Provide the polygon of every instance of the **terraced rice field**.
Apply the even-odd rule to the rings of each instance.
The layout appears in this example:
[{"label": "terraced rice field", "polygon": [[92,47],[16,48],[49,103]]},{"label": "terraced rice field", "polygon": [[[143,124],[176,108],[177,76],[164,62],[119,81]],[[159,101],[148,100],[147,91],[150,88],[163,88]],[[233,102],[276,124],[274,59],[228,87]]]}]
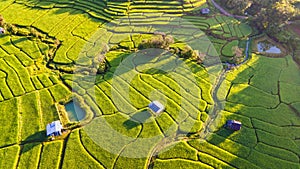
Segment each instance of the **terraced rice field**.
[{"label": "terraced rice field", "polygon": [[[127,2],[48,0],[2,0],[0,4],[0,12],[7,22],[14,24],[21,28],[34,28],[46,36],[44,41],[30,37],[5,34],[0,36],[0,107],[1,113],[0,168],[191,168],[300,168],[300,92],[299,67],[290,56],[275,59],[253,54],[250,60],[231,71],[224,73],[221,62],[232,62],[236,57],[234,47],[245,48],[245,40],[252,34],[252,29],[245,23],[220,14],[204,1],[189,0],[179,1],[141,1]],[[44,135],[46,124],[58,119],[67,122],[59,111],[59,105],[69,101],[73,96],[80,100],[88,115],[81,123],[82,127],[75,128],[66,137],[48,142]],[[177,48],[188,45],[206,56],[202,65],[190,59],[179,58],[173,54],[162,49],[136,50],[143,39],[152,37],[154,32],[163,32],[174,37]],[[107,69],[104,74],[96,74],[93,67],[95,55],[104,50],[106,45],[111,49],[106,53]],[[159,100],[167,107],[160,116],[153,116],[146,107],[153,100]],[[235,133],[222,128],[227,119],[237,119],[243,123],[242,129]],[[52,58],[49,55],[52,44],[46,43],[47,39],[59,39],[60,43]],[[196,15],[195,11],[204,7],[210,7],[213,11],[209,16]]]}]

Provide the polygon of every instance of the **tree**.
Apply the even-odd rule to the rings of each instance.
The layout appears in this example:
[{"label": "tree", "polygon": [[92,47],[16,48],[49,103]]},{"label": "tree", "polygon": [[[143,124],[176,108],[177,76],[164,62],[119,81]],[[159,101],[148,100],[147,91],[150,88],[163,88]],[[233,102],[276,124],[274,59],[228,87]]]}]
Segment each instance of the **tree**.
[{"label": "tree", "polygon": [[[270,34],[274,34],[280,32],[282,29],[287,23],[295,14],[295,10],[292,4],[287,0],[268,0],[269,4],[264,1],[260,1],[256,0],[256,2],[255,2],[250,6],[249,11],[250,14],[254,14],[252,18],[250,20],[252,24],[253,25],[261,31],[266,31]],[[259,9],[254,7],[253,4],[262,7]]]},{"label": "tree", "polygon": [[228,8],[234,10],[234,13],[237,14],[244,14],[245,11],[251,4],[250,0],[227,0],[224,5]]}]

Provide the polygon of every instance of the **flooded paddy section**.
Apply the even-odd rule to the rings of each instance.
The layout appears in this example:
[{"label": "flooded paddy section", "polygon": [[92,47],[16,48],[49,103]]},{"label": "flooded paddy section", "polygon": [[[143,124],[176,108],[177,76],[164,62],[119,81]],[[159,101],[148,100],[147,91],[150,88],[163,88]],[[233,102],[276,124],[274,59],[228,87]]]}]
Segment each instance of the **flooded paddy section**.
[{"label": "flooded paddy section", "polygon": [[262,42],[258,42],[257,45],[257,51],[263,53],[277,54],[281,54],[282,52],[280,48],[268,41],[260,41]]},{"label": "flooded paddy section", "polygon": [[71,122],[77,121],[81,121],[82,120],[86,117],[86,113],[78,104],[73,101],[68,102],[70,103],[65,104],[65,108],[69,119]]}]

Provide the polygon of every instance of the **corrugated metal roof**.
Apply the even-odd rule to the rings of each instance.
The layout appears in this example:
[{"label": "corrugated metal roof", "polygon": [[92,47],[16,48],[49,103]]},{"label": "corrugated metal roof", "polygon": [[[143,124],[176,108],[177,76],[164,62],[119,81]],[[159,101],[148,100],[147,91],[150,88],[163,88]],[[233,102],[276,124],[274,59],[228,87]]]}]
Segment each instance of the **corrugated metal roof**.
[{"label": "corrugated metal roof", "polygon": [[243,124],[239,121],[233,120],[228,120],[226,124],[227,127],[233,130],[240,130],[242,125]]},{"label": "corrugated metal roof", "polygon": [[157,114],[158,114],[164,111],[165,108],[164,105],[163,105],[158,101],[154,101],[150,103],[149,106],[150,109]]},{"label": "corrugated metal roof", "polygon": [[61,131],[62,127],[62,126],[59,120],[58,120],[56,121],[55,121],[51,123],[47,124],[46,129],[47,136],[49,136],[56,132],[57,132]]}]

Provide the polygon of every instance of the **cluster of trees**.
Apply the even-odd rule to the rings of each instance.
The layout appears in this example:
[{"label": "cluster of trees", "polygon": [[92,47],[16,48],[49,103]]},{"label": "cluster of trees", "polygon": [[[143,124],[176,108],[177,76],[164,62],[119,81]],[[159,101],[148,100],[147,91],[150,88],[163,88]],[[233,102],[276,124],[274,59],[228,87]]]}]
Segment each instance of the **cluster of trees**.
[{"label": "cluster of trees", "polygon": [[300,10],[296,6],[297,2],[299,4],[299,0],[219,0],[222,6],[228,8],[233,13],[237,15],[248,15],[248,19],[250,24],[254,27],[256,27],[259,32],[263,32],[267,34],[275,39],[279,42],[288,45],[292,50],[299,49],[300,42],[300,38],[294,35],[291,31],[287,31],[288,27],[286,26],[299,19],[300,15]]},{"label": "cluster of trees", "polygon": [[171,35],[167,35],[163,34],[155,33],[154,36],[149,39],[145,39],[139,44],[138,49],[141,49],[158,48],[167,50],[172,53],[175,54],[180,57],[185,58],[189,58],[197,61],[197,63],[201,64],[204,58],[200,56],[199,52],[197,50],[193,50],[190,46],[186,44],[182,46],[183,45],[176,45],[176,43],[174,39]]},{"label": "cluster of trees", "polygon": [[286,24],[288,24],[291,19],[296,16],[296,10],[291,0],[220,0],[221,4],[227,8],[232,10],[236,14],[242,15],[246,14],[249,15],[249,19],[251,24],[261,31],[265,31],[271,34],[280,32]]}]

